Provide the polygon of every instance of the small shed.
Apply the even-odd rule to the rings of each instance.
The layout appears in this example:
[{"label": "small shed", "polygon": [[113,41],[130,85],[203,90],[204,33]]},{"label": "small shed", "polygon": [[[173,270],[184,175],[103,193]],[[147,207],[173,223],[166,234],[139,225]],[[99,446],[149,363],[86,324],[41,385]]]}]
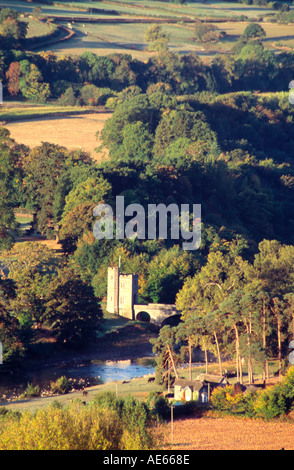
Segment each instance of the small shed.
[{"label": "small shed", "polygon": [[179,400],[184,400],[189,401],[193,399],[194,399],[194,390],[196,385],[195,381],[188,380],[183,378],[180,378],[175,380],[174,385],[174,399]]},{"label": "small shed", "polygon": [[175,381],[174,386],[174,399],[179,400],[187,401],[196,400],[196,402],[199,398],[200,394],[202,391],[203,386],[202,382],[193,380],[188,380],[181,378],[180,378]]},{"label": "small shed", "polygon": [[189,401],[193,400],[202,403],[208,403],[210,395],[214,388],[219,387],[219,386],[223,387],[229,384],[229,383],[225,377],[215,375],[207,374],[201,374],[194,380],[189,380],[181,378],[177,379],[174,384],[174,399],[177,400]]}]

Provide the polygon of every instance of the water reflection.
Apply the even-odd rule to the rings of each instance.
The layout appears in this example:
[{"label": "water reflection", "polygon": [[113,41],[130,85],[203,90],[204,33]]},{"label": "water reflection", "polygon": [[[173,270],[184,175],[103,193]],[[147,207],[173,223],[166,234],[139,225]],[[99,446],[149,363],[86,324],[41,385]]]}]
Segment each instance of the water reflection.
[{"label": "water reflection", "polygon": [[62,365],[52,368],[48,368],[25,373],[26,374],[15,376],[0,376],[0,397],[3,393],[7,394],[13,390],[18,393],[24,391],[28,383],[39,386],[42,390],[50,387],[50,382],[54,382],[60,377],[64,375],[69,379],[88,379],[93,383],[107,383],[112,381],[131,380],[132,378],[141,377],[154,372],[154,358],[142,358],[144,359],[117,361],[106,361],[104,362],[96,360],[79,363],[71,366],[67,365]]}]

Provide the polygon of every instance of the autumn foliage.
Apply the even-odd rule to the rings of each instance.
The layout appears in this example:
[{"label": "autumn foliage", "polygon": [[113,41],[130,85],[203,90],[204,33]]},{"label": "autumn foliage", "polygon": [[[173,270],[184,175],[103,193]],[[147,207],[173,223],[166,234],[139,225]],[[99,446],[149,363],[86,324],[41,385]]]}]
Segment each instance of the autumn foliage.
[{"label": "autumn foliage", "polygon": [[19,84],[21,71],[19,62],[12,62],[7,72],[6,73],[6,78],[8,81],[8,86],[7,84],[9,94],[12,96],[17,96],[19,92]]},{"label": "autumn foliage", "polygon": [[7,412],[0,416],[0,450],[139,450],[147,450],[155,447],[157,438],[156,428],[153,423],[149,422],[143,403],[138,402],[131,397],[127,397],[115,407],[100,401],[100,405],[91,402],[85,406],[80,401],[63,408],[57,401],[46,408],[38,409],[36,413],[24,412],[20,415]]}]

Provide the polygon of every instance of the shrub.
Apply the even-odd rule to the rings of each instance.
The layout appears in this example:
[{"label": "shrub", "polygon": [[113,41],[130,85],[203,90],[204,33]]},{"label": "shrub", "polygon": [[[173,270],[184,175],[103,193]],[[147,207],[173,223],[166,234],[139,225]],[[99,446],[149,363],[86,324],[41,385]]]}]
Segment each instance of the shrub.
[{"label": "shrub", "polygon": [[184,402],[177,406],[177,405],[174,406],[173,413],[174,418],[177,419],[183,417],[190,417],[196,413],[201,413],[201,410],[199,406],[199,402],[194,400]]},{"label": "shrub", "polygon": [[149,43],[148,48],[149,51],[158,52],[163,52],[168,50],[168,49],[167,45],[170,38],[169,34],[164,33],[162,30],[161,26],[156,24],[152,24],[154,25],[150,25],[146,31],[144,36],[144,40],[148,43]]},{"label": "shrub", "polygon": [[122,401],[121,416],[122,423],[126,431],[125,436],[125,445],[131,450],[135,450],[139,444],[141,449],[150,449],[155,443],[153,435],[146,431],[151,424],[151,418],[147,405],[131,396],[128,396]]},{"label": "shrub", "polygon": [[151,414],[156,416],[157,417],[162,418],[166,418],[170,413],[169,404],[168,400],[157,392],[150,392],[147,398],[146,403],[147,406]]},{"label": "shrub", "polygon": [[7,414],[1,419],[0,434],[0,450],[141,450],[154,449],[158,436],[158,432],[155,436],[154,428],[146,425],[143,430],[140,425],[141,420],[137,421],[139,425],[138,429],[129,424],[130,420],[133,424],[143,414],[144,406],[130,397],[124,400],[125,410],[128,414],[125,419],[121,419],[118,413],[109,408],[101,408],[94,404],[85,406],[80,403],[73,403],[67,407],[51,406],[37,410],[34,414],[27,412],[23,413],[18,419]]},{"label": "shrub", "polygon": [[232,390],[232,386],[228,386],[224,388],[218,387],[214,389],[211,395],[211,403],[214,409],[218,410],[219,411],[228,411],[230,408],[227,399],[227,392],[228,394]]},{"label": "shrub", "polygon": [[211,402],[213,406],[216,410],[232,414],[238,415],[243,414],[247,416],[254,416],[254,403],[256,394],[255,392],[237,393],[233,393],[234,387],[230,385],[224,388],[218,387],[212,392],[211,397]]},{"label": "shrub", "polygon": [[110,410],[117,414],[124,429],[123,445],[130,450],[134,450],[138,448],[143,449],[148,449],[155,445],[155,441],[152,432],[147,431],[152,425],[152,415],[147,405],[131,396],[128,396],[124,398],[118,398],[111,392],[97,394],[94,400],[94,405],[98,407],[99,409]]},{"label": "shrub", "polygon": [[103,450],[112,449],[116,450],[120,448],[120,441],[122,434],[121,426],[115,414],[108,410],[106,411],[101,410],[100,413],[93,413],[91,409],[83,406],[75,404],[65,409],[61,409],[56,407],[51,407],[44,409],[40,409],[33,415],[27,412],[22,414],[21,418],[16,422],[13,420],[5,421],[0,436],[0,449],[15,450],[13,449],[32,450]]},{"label": "shrub", "polygon": [[115,95],[115,93],[109,88],[99,88],[92,84],[87,84],[81,88],[80,94],[79,98],[80,104],[88,106],[89,105],[93,106],[100,105],[105,105],[108,99],[109,99]]},{"label": "shrub", "polygon": [[271,387],[269,387],[261,393],[259,395],[254,406],[255,412],[258,417],[265,419],[271,419],[285,414],[289,412],[293,406],[294,398],[294,367],[291,367],[288,371],[283,381]]},{"label": "shrub", "polygon": [[286,374],[285,378],[284,378],[282,383],[283,389],[283,393],[288,401],[288,406],[292,406],[293,401],[294,397],[294,367],[290,367]]},{"label": "shrub", "polygon": [[40,396],[41,392],[39,387],[38,385],[34,386],[33,384],[28,383],[25,391],[21,396],[21,398],[29,398],[36,397]]},{"label": "shrub", "polygon": [[74,91],[72,87],[70,87],[66,89],[66,90],[61,96],[59,99],[59,104],[60,104],[64,106],[73,106],[75,105],[77,100],[76,99]]},{"label": "shrub", "polygon": [[195,39],[202,43],[215,42],[216,42],[225,37],[226,35],[225,31],[220,31],[218,27],[214,25],[210,24],[204,24],[200,23],[202,24],[197,24],[194,31]]},{"label": "shrub", "polygon": [[104,408],[103,409],[107,408],[112,410],[116,412],[120,415],[122,406],[122,401],[118,399],[114,393],[110,392],[106,391],[108,392],[104,392],[97,394],[94,398],[94,404],[100,408]]},{"label": "shrub", "polygon": [[267,420],[275,418],[286,413],[287,408],[285,398],[281,392],[281,388],[278,383],[278,386],[269,387],[258,394],[257,398],[254,404],[254,410],[257,417]]},{"label": "shrub", "polygon": [[62,376],[55,382],[51,382],[51,389],[53,393],[60,394],[65,394],[69,392],[72,388],[70,381],[64,376]]},{"label": "shrub", "polygon": [[294,406],[294,367],[290,367],[283,381],[273,386],[253,392],[249,392],[233,394],[233,386],[228,386],[224,388],[216,388],[212,393],[211,398],[211,402],[214,409],[231,414],[243,414],[251,417],[255,417],[268,420],[287,414]]},{"label": "shrub", "polygon": [[251,23],[246,27],[242,36],[247,40],[255,38],[263,38],[267,35],[266,34],[263,28],[257,23]]}]

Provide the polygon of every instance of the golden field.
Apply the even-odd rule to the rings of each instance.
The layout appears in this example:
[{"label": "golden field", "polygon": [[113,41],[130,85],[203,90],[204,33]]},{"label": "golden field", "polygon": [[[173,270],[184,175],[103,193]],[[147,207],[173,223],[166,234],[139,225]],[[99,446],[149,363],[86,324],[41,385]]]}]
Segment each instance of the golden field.
[{"label": "golden field", "polygon": [[93,159],[99,161],[105,156],[106,158],[106,152],[98,154],[95,150],[101,143],[100,139],[96,137],[97,130],[99,133],[103,129],[105,121],[112,115],[108,113],[94,113],[92,114],[83,114],[63,116],[62,117],[56,116],[39,117],[31,119],[25,119],[18,121],[6,122],[4,125],[10,132],[12,138],[19,143],[26,145],[31,148],[39,145],[43,142],[49,142],[64,146],[69,149],[80,149],[90,153]]}]

